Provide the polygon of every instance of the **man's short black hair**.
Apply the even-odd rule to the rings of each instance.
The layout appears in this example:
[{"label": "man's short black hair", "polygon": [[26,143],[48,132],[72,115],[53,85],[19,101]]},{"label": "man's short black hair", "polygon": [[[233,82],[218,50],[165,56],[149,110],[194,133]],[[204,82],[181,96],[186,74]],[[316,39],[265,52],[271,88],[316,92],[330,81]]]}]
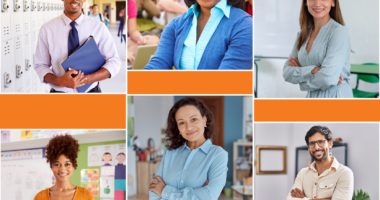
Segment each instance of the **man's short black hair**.
[{"label": "man's short black hair", "polygon": [[309,143],[309,138],[311,137],[318,132],[322,134],[323,136],[324,134],[324,136],[327,141],[331,141],[332,139],[332,133],[330,129],[328,127],[324,126],[314,126],[309,129],[309,130],[306,134],[305,139],[307,146]]}]

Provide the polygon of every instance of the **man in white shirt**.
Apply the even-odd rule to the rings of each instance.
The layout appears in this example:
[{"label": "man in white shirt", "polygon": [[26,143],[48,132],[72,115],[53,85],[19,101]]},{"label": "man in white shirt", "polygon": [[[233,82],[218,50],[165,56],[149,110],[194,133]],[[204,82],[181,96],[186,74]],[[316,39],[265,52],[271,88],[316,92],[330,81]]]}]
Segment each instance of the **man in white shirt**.
[{"label": "man in white shirt", "polygon": [[347,166],[340,164],[336,158],[329,154],[333,144],[332,133],[327,127],[319,126],[313,126],[306,134],[305,139],[310,154],[314,160],[308,167],[301,169],[291,190],[288,195],[287,200],[352,200],[354,182],[353,173]]},{"label": "man in white shirt", "polygon": [[[113,77],[119,72],[121,63],[112,37],[110,33],[103,23],[85,16],[81,12],[84,0],[64,0],[64,13],[48,22],[41,27],[38,40],[34,58],[34,67],[38,75],[43,82],[49,83],[52,88],[50,92],[54,92],[77,93],[77,88],[88,84],[92,85],[84,92],[101,92],[99,85],[99,81]],[[72,69],[65,71],[61,65],[64,60],[78,47],[86,41],[89,36],[93,37],[102,55],[105,60],[105,64],[97,71],[91,74],[84,74],[82,72]]]}]

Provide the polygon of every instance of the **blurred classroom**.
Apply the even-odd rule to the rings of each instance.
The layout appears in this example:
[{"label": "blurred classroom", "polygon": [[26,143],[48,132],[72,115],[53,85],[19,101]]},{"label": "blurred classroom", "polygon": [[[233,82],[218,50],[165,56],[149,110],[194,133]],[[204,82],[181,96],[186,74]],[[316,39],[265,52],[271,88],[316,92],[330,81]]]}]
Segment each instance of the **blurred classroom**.
[{"label": "blurred classroom", "polygon": [[[117,155],[121,153],[125,155],[126,132],[122,130],[1,130],[1,191],[1,199],[33,199],[37,192],[53,186],[55,181],[53,174],[45,155],[46,146],[51,138],[58,135],[70,135],[79,142],[79,151],[77,161],[78,165],[71,178],[72,184],[85,187],[92,193],[96,200],[102,199],[125,200],[126,198],[125,159],[117,159]],[[105,165],[105,160],[102,161],[105,152],[111,153],[111,161]]]},{"label": "blurred classroom", "polygon": [[[184,97],[178,96],[134,96],[128,98],[128,199],[133,200],[141,200],[148,199],[148,186],[159,164],[165,149],[164,141],[167,116],[170,109],[174,103]],[[223,147],[228,153],[228,168],[226,184],[219,199],[226,200],[252,199],[252,101],[252,97],[240,96],[204,96],[195,98],[201,98],[214,114],[215,122],[215,130],[212,139],[212,143]]]},{"label": "blurred classroom", "polygon": [[[33,61],[40,29],[43,24],[58,16],[63,14],[64,2],[60,0],[26,0],[22,1],[4,1],[2,6],[1,19],[1,55],[0,59],[1,63],[0,70],[1,74],[0,79],[0,93],[48,93],[50,89],[48,84],[42,83],[34,69]],[[103,22],[107,25],[116,45],[121,62],[121,69],[117,75],[111,79],[104,80],[100,83],[103,93],[125,93],[126,89],[126,42],[121,40],[122,35],[118,35],[118,30],[122,16],[119,16],[123,10],[125,16],[126,0],[84,0],[83,7],[83,13],[88,16],[90,6],[94,4],[98,4],[98,11],[102,16]]]},{"label": "blurred classroom", "polygon": [[[298,85],[285,82],[282,76],[282,70],[284,65],[290,54],[299,31],[299,18],[301,1],[266,0],[268,1],[255,1],[255,30],[254,35],[255,75],[255,95],[259,98],[305,98],[306,92],[300,90]],[[351,40],[351,69],[350,84],[353,89],[356,88],[365,93],[359,92],[354,93],[355,98],[367,97],[370,98],[377,98],[379,93],[379,1],[375,0],[369,0],[364,3],[360,1],[341,1],[340,4],[345,24],[348,27]]]}]

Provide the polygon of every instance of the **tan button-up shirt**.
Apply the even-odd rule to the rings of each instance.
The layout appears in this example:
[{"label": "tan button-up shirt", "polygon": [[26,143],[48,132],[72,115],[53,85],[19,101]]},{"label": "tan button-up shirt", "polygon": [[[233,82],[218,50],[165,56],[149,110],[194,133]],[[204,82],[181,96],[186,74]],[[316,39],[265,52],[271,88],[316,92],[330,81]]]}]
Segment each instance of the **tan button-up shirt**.
[{"label": "tan button-up shirt", "polygon": [[[301,169],[297,176],[294,184],[292,189],[298,188],[304,192],[305,196],[302,200],[308,200],[316,198],[330,198],[333,200],[352,200],[354,182],[353,173],[349,168],[339,163],[335,157],[330,168],[325,170],[320,176],[315,168],[315,162],[311,163],[308,167]],[[301,200],[301,198],[293,198],[289,192],[287,200]]]}]

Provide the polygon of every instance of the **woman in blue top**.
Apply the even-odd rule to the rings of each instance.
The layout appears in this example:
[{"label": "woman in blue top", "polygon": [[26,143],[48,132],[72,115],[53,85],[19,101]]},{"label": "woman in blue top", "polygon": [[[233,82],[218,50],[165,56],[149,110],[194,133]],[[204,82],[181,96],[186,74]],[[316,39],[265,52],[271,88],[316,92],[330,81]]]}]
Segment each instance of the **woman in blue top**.
[{"label": "woman in blue top", "polygon": [[307,97],[312,98],[353,98],[352,91],[349,83],[350,69],[350,55],[351,49],[348,29],[344,27],[344,23],[339,4],[339,0],[303,0],[301,9],[300,20],[301,30],[289,59],[284,65],[283,74],[285,81],[296,84],[299,84],[302,91],[307,91]]},{"label": "woman in blue top", "polygon": [[189,8],[188,12],[172,20],[163,31],[157,51],[150,61],[145,67],[145,69],[179,69],[188,70],[211,69],[250,69],[252,65],[252,17],[239,8],[243,8],[244,4],[244,0],[184,0]]},{"label": "woman in blue top", "polygon": [[214,126],[213,115],[204,103],[194,98],[184,98],[175,103],[169,112],[167,122],[166,137],[168,150],[165,153],[156,172],[156,174],[149,186],[149,200],[170,200],[174,199],[183,200],[217,200],[226,182],[228,154],[223,148],[212,144],[210,139],[212,135]]}]

